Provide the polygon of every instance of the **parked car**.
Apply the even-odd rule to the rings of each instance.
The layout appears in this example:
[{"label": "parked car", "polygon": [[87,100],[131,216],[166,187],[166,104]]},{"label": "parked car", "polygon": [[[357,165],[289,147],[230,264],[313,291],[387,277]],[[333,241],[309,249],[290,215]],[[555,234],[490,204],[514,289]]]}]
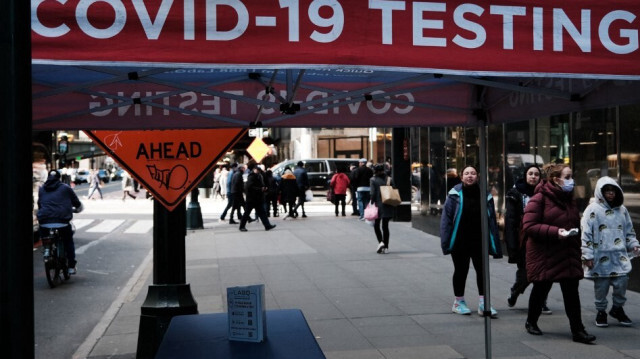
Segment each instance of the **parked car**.
[{"label": "parked car", "polygon": [[[302,159],[309,178],[310,188],[314,193],[314,195],[326,195],[326,191],[330,188],[328,184],[333,175],[338,168],[344,168],[348,173],[349,165],[353,163],[357,163],[358,159],[340,158],[318,158],[316,159]],[[275,178],[279,180],[285,168],[290,167],[293,171],[297,166],[298,160],[288,160],[279,163],[272,167],[271,169]]]},{"label": "parked car", "polygon": [[87,183],[88,183],[90,172],[86,169],[78,169],[75,173],[71,175],[71,181],[76,184]]},{"label": "parked car", "polygon": [[118,170],[112,170],[110,177],[112,181],[115,181],[122,180],[124,170],[120,169],[116,169]]},{"label": "parked car", "polygon": [[99,169],[101,170],[98,170],[98,176],[101,182],[107,183],[109,182],[111,178],[107,170],[103,169]]}]

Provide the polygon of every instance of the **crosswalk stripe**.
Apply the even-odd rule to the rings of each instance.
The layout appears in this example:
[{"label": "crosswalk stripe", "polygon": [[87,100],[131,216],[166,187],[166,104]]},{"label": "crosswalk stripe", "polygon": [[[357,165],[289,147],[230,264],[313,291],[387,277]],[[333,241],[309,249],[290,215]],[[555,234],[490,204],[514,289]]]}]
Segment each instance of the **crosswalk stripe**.
[{"label": "crosswalk stripe", "polygon": [[108,233],[112,231],[126,221],[121,219],[116,219],[114,220],[105,220],[93,227],[87,230],[86,232]]},{"label": "crosswalk stripe", "polygon": [[76,219],[72,221],[76,229],[77,230],[89,225],[90,224],[95,221],[92,219]]},{"label": "crosswalk stripe", "polygon": [[153,229],[153,220],[138,220],[132,225],[123,232],[125,233],[129,233],[140,234],[147,233],[152,227]]}]

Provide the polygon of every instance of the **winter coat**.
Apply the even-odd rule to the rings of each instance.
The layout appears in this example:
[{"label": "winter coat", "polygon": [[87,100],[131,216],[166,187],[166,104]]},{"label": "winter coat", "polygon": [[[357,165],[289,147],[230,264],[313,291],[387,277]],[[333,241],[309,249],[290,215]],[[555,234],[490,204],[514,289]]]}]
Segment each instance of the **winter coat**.
[{"label": "winter coat", "polygon": [[368,188],[370,184],[370,179],[373,177],[374,173],[372,169],[366,166],[359,166],[355,171],[355,176],[354,181],[357,188]]},{"label": "winter coat", "polygon": [[244,186],[245,188],[246,202],[251,203],[258,205],[263,204],[265,199],[265,194],[266,186],[263,177],[260,173],[256,173],[252,171],[247,175],[247,180]]},{"label": "winter coat", "polygon": [[82,204],[73,190],[68,185],[64,184],[58,179],[49,178],[40,188],[38,195],[38,208],[37,217],[40,224],[61,223],[68,223],[73,219],[74,208],[81,208]]},{"label": "winter coat", "polygon": [[231,180],[230,190],[229,192],[233,194],[242,194],[244,189],[244,184],[243,171],[240,169],[236,169],[233,173]]},{"label": "winter coat", "polygon": [[505,205],[506,209],[504,225],[504,238],[509,256],[508,263],[515,263],[524,258],[525,252],[524,247],[521,247],[521,237],[522,221],[524,209],[530,198],[527,192],[533,194],[534,187],[526,183],[526,180],[523,178],[518,180],[516,184],[505,194]]},{"label": "winter coat", "polygon": [[333,193],[340,195],[345,195],[349,187],[350,181],[347,175],[341,172],[334,175],[331,180],[330,185],[333,189]]},{"label": "winter coat", "polygon": [[296,167],[296,168],[293,173],[294,177],[295,176],[298,188],[303,190],[302,191],[308,190],[310,186],[307,171],[302,167]]},{"label": "winter coat", "polygon": [[564,192],[560,187],[549,181],[544,180],[538,184],[534,195],[525,208],[522,224],[525,237],[523,239],[526,246],[526,260],[527,277],[529,282],[547,281],[558,281],[566,279],[579,279],[583,278],[581,258],[581,243],[580,236],[559,237],[558,231],[561,227],[567,230],[580,227],[580,218],[577,206],[573,198],[573,192]]},{"label": "winter coat", "polygon": [[[447,197],[441,219],[440,231],[442,252],[446,255],[451,253],[454,247],[460,223],[463,207],[463,193],[462,188],[463,184],[459,183],[450,190]],[[502,258],[502,251],[496,219],[494,203],[492,194],[488,194],[487,199],[487,206],[489,226],[489,253],[495,258]],[[481,238],[481,233],[478,233],[478,237]]]},{"label": "winter coat", "polygon": [[[622,276],[630,272],[632,267],[629,252],[639,245],[633,228],[633,224],[628,211],[623,204],[624,200],[623,192],[619,185],[611,177],[602,177],[597,182],[594,194],[595,200],[585,209],[581,222],[582,238],[582,260],[594,260],[594,266],[590,269],[584,266],[584,276],[589,278]],[[601,190],[606,185],[615,186],[616,196],[612,204],[607,202]]]},{"label": "winter coat", "polygon": [[[386,175],[381,176],[383,177],[375,176],[371,177],[369,186],[370,188],[370,203],[376,202],[375,203],[378,209],[378,218],[388,218],[393,217],[395,209],[394,207],[389,205],[383,204],[381,197],[380,190],[380,186],[387,185],[387,178],[391,178]],[[389,184],[393,185],[393,180],[391,180]]]},{"label": "winter coat", "polygon": [[298,193],[298,188],[295,175],[290,172],[285,172],[281,177],[280,185],[281,203],[288,203],[293,202],[297,199]]}]

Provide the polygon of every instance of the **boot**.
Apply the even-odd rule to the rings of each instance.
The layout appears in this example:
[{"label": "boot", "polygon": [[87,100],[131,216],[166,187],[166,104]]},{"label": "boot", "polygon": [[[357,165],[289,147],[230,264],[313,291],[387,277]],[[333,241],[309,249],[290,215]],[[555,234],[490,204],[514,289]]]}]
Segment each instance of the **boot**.
[{"label": "boot", "polygon": [[588,334],[584,329],[581,330],[573,333],[573,341],[586,344],[590,344],[592,342],[596,340],[596,336]]},{"label": "boot", "polygon": [[516,303],[519,293],[518,292],[511,289],[511,294],[507,301],[508,301],[508,305],[509,307],[513,307]]}]

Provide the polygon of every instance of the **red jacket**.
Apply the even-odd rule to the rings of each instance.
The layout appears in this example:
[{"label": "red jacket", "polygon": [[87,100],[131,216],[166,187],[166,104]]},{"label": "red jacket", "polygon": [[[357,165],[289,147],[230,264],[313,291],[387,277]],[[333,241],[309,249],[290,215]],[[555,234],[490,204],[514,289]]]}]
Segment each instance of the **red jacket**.
[{"label": "red jacket", "polygon": [[335,194],[341,195],[345,195],[350,183],[349,177],[345,174],[341,172],[334,175],[331,180],[330,185],[333,189]]},{"label": "red jacket", "polygon": [[561,228],[568,230],[572,228],[580,228],[580,218],[577,206],[573,198],[573,192],[565,192],[553,183],[543,180],[536,188],[535,194],[530,200],[525,209],[522,226],[526,243],[526,259],[527,277],[530,282],[545,281],[557,281],[565,279],[583,279],[583,272],[581,258],[581,236],[559,237],[557,231]]}]

